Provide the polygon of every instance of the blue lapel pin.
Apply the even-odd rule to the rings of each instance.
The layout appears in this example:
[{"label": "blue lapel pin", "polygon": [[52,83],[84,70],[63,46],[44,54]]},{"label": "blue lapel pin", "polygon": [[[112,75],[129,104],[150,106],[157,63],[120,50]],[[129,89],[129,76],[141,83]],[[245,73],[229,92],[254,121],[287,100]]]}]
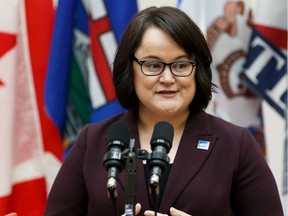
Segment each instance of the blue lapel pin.
[{"label": "blue lapel pin", "polygon": [[210,142],[209,141],[199,140],[198,142],[197,149],[208,150],[209,148]]}]

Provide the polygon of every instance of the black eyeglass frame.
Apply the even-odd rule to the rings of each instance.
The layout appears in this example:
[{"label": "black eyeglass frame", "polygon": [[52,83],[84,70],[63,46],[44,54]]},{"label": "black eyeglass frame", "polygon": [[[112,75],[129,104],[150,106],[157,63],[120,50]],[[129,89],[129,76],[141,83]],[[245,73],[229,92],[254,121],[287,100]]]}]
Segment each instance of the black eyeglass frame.
[{"label": "black eyeglass frame", "polygon": [[[132,59],[133,60],[140,65],[141,71],[144,75],[149,76],[158,76],[164,72],[166,66],[168,65],[170,69],[170,71],[174,76],[181,77],[187,77],[191,75],[195,66],[197,65],[197,62],[195,61],[174,61],[169,63],[161,62],[163,61],[153,60],[142,61],[138,60],[133,54]],[[161,64],[164,65],[162,71],[157,74],[147,74],[143,72],[142,65],[146,62],[156,62]],[[191,72],[187,75],[180,75],[176,74],[172,71],[172,67],[171,66],[175,63],[180,63],[178,62],[190,63],[192,66]]]}]

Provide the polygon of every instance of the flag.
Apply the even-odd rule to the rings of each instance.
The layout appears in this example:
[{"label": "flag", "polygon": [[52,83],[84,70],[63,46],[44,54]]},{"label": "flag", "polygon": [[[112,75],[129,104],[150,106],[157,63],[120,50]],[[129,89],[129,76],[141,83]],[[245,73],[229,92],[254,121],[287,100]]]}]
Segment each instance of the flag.
[{"label": "flag", "polygon": [[[265,26],[255,23],[253,26],[253,30],[250,41],[248,53],[245,66],[246,70],[244,76],[246,81],[255,92],[264,99],[285,119],[285,112],[287,108],[287,54],[281,50],[283,49],[287,51],[287,30],[285,26],[281,28],[277,28],[273,26]],[[282,14],[281,13],[283,7],[282,4],[277,4],[280,8],[275,8],[275,13],[281,14],[281,18],[287,14],[287,11]],[[270,18],[272,15],[271,7],[267,7],[265,11],[269,11]],[[262,8],[263,11],[266,8]]]},{"label": "flag", "polygon": [[[43,215],[48,193],[63,159],[63,146],[64,130],[68,135],[76,136],[77,132],[73,126],[96,121],[123,110],[115,99],[115,94],[111,86],[111,74],[103,76],[110,67],[111,60],[126,23],[121,18],[128,20],[137,9],[136,2],[131,1],[120,4],[112,1],[60,1],[61,12],[57,12],[57,22],[53,30],[55,10],[54,0],[33,1],[29,0],[0,1],[0,117],[1,121],[0,126],[0,157],[5,163],[0,164],[0,216],[14,211],[23,216]],[[106,62],[99,62],[99,75],[92,72],[96,71],[94,64],[100,58]],[[114,18],[107,16],[108,12],[114,14]],[[50,52],[51,39],[54,30],[52,47]],[[66,140],[75,138],[66,136]],[[57,70],[56,76],[51,71]],[[58,91],[53,95],[53,88]],[[51,104],[56,107],[53,112]],[[63,15],[63,9],[68,11]],[[99,36],[97,41],[94,36]],[[114,48],[108,44],[114,44]],[[57,65],[63,66],[57,69]],[[99,25],[95,25],[97,20]],[[91,99],[92,94],[95,98]]]},{"label": "flag", "polygon": [[118,43],[127,24],[131,18],[137,11],[137,7],[136,0],[116,1],[118,0],[64,0],[59,2],[58,6],[47,74],[45,88],[45,100],[47,113],[57,126],[58,130],[61,135],[66,149],[64,157],[71,147],[83,125],[90,122],[97,122],[116,114],[125,111],[120,105],[116,98],[112,80],[111,66]]},{"label": "flag", "polygon": [[[287,112],[287,96],[288,89],[287,78],[287,19],[283,19],[283,17],[287,17],[287,1],[283,0],[278,0],[276,5],[272,0],[263,2],[257,1],[252,20],[252,32],[249,43],[248,52],[246,60],[244,78],[248,85],[254,91],[269,105],[269,109],[264,116],[264,122],[272,124],[274,128],[277,128],[276,134],[267,130],[267,136],[270,136],[271,144],[271,148],[281,150],[277,152],[279,158],[282,158],[283,167],[284,173],[282,173],[283,178],[280,189],[281,188],[282,195],[287,197]],[[273,118],[275,123],[271,123]],[[279,134],[284,134],[283,136]]]},{"label": "flag", "polygon": [[212,53],[213,61],[211,66],[212,70],[212,80],[218,86],[217,93],[213,95],[213,99],[208,108],[208,111],[224,119],[240,126],[247,127],[256,139],[263,153],[265,154],[265,144],[261,114],[261,105],[259,97],[249,89],[243,79],[243,65],[245,61],[247,50],[247,42],[249,39],[250,26],[247,24],[249,20],[249,9],[251,6],[249,1],[235,1],[219,0],[215,1],[209,0],[199,2],[195,0],[182,0],[178,6],[190,16],[200,26],[206,37],[208,45]]},{"label": "flag", "polygon": [[29,0],[13,0],[9,1],[0,1],[0,99],[1,103],[0,110],[0,135],[1,139],[0,144],[0,155],[2,163],[0,165],[0,215],[4,215],[10,212],[16,212],[22,216],[34,216],[43,215],[48,191],[60,165],[59,161],[62,151],[59,133],[53,123],[45,113],[43,93],[44,80],[46,73],[47,62],[54,18],[54,8],[52,0],[35,1]]}]

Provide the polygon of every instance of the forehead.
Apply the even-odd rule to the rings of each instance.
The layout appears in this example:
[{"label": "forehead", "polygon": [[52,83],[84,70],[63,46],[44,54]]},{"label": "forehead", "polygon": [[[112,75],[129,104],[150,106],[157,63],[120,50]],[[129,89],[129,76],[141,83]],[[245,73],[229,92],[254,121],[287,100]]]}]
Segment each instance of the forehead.
[{"label": "forehead", "polygon": [[135,54],[139,53],[142,57],[149,56],[156,56],[160,58],[169,55],[175,56],[184,55],[185,53],[184,49],[177,44],[169,34],[162,29],[159,28],[154,26],[149,26],[145,31],[143,35],[139,46]]}]

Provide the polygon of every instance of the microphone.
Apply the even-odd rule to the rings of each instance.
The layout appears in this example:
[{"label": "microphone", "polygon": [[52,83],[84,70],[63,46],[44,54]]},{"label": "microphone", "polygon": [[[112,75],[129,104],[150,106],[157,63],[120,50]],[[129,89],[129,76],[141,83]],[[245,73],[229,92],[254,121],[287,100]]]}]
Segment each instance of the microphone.
[{"label": "microphone", "polygon": [[174,129],[172,125],[170,123],[166,122],[159,122],[155,125],[150,144],[151,144],[151,146],[152,152],[148,160],[148,164],[150,171],[150,182],[149,180],[150,188],[150,192],[152,196],[158,196],[159,194],[159,186],[158,188],[160,178],[162,173],[170,162],[170,159],[167,154],[168,154],[172,146],[172,144],[174,133]]},{"label": "microphone", "polygon": [[107,152],[104,156],[103,165],[106,169],[108,172],[107,189],[109,198],[116,198],[117,196],[117,185],[118,175],[125,167],[125,161],[123,156],[122,151],[128,147],[130,129],[129,128],[125,123],[121,122],[116,122],[111,125],[108,133],[107,146]]}]

